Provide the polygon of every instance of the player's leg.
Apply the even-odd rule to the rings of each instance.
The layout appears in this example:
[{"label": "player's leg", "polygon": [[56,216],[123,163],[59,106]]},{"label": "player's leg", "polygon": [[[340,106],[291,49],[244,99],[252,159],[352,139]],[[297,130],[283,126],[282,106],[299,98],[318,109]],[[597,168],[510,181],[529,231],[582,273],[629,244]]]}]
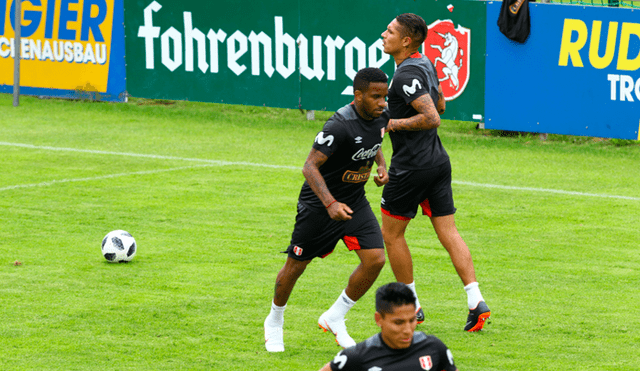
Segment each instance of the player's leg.
[{"label": "player's leg", "polygon": [[280,352],[284,351],[283,331],[284,317],[284,313],[288,299],[298,279],[312,260],[300,261],[288,257],[284,265],[277,275],[274,292],[274,296],[270,312],[264,322],[265,334],[265,346],[268,352]]},{"label": "player's leg", "polygon": [[345,291],[348,297],[352,299],[354,302],[358,300],[366,293],[376,280],[385,263],[385,258],[384,249],[380,248],[381,249],[359,250],[355,250],[361,262],[352,273],[350,277]]},{"label": "player's leg", "polygon": [[432,217],[431,221],[439,240],[449,254],[452,262],[460,278],[465,286],[476,281],[475,270],[470,252],[466,244],[460,235],[455,225],[453,213],[452,215]]},{"label": "player's leg", "polygon": [[390,264],[395,277],[398,282],[409,284],[414,281],[413,272],[413,266],[411,254],[405,238],[405,234],[406,228],[410,220],[401,220],[389,215],[382,213],[382,232]]},{"label": "player's leg", "polygon": [[329,310],[323,313],[318,320],[319,326],[326,331],[330,331],[334,334],[339,345],[346,348],[356,344],[347,331],[345,323],[345,317],[347,313],[360,298],[365,294],[375,281],[383,267],[385,262],[384,245],[379,225],[368,203],[363,207],[354,212],[352,220],[345,223],[345,235],[343,239],[349,250],[355,250],[361,262],[350,276],[347,286]]},{"label": "player's leg", "polygon": [[339,231],[333,235],[329,233],[323,234],[318,234],[318,230],[330,230],[338,223],[331,220],[326,212],[315,212],[299,204],[293,233],[291,238],[291,242],[286,251],[288,255],[286,262],[277,275],[271,310],[264,323],[266,347],[269,352],[279,352],[284,351],[283,333],[284,313],[288,299],[298,279],[303,273],[312,259],[327,255],[332,251],[340,237]]},{"label": "player's leg", "polygon": [[339,345],[345,348],[355,345],[356,343],[347,332],[345,321],[346,314],[374,283],[383,267],[385,262],[384,248],[378,248],[367,250],[355,250],[361,261],[349,278],[347,287],[343,290],[341,294],[331,307],[321,315],[318,321],[319,326],[325,331],[330,331],[334,334]]},{"label": "player's leg", "polygon": [[392,270],[397,281],[407,284],[414,294],[416,298],[416,314],[418,323],[423,323],[425,318],[415,287],[415,283],[413,273],[413,264],[411,254],[405,238],[405,234],[406,228],[410,220],[399,219],[389,215],[382,213],[382,231],[389,260]]},{"label": "player's leg", "polygon": [[397,281],[407,284],[413,292],[416,298],[416,311],[418,323],[424,322],[424,314],[415,287],[412,257],[405,236],[405,231],[411,219],[415,217],[418,204],[423,198],[420,193],[422,179],[413,172],[390,169],[389,174],[390,180],[383,192],[382,217],[382,232],[390,264]]},{"label": "player's leg", "polygon": [[472,332],[481,330],[485,322],[490,316],[490,311],[483,298],[477,283],[473,261],[468,247],[460,235],[455,224],[454,215],[453,214],[445,216],[432,217],[431,220],[437,235],[441,243],[447,251],[456,270],[464,285],[468,300],[469,314],[464,330]]},{"label": "player's leg", "polygon": [[299,261],[288,257],[284,265],[277,275],[274,293],[274,297],[273,301],[276,306],[285,306],[294,287],[298,279],[303,273],[311,260],[303,261]]},{"label": "player's leg", "polygon": [[429,201],[422,204],[424,213],[429,215],[438,238],[449,254],[451,260],[458,274],[464,285],[468,300],[469,314],[465,327],[465,331],[477,331],[482,329],[485,320],[490,316],[490,312],[482,296],[478,287],[473,261],[468,247],[460,235],[455,224],[454,215],[456,211],[451,184],[451,164],[447,162],[431,170],[434,181],[427,197]]}]

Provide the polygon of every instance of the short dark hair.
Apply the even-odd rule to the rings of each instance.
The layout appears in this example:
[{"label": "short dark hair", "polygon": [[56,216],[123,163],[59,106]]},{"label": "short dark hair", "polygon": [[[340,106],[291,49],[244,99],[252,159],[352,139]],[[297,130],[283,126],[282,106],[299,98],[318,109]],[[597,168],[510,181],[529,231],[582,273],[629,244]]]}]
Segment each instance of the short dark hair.
[{"label": "short dark hair", "polygon": [[387,83],[388,79],[387,75],[381,70],[378,68],[370,67],[359,70],[355,77],[353,81],[353,86],[354,94],[356,90],[363,92],[367,91],[371,82],[380,82]]},{"label": "short dark hair", "polygon": [[376,311],[382,315],[392,313],[396,307],[402,306],[408,304],[415,305],[416,298],[411,289],[406,284],[399,282],[393,282],[380,287],[376,292]]},{"label": "short dark hair", "polygon": [[412,40],[412,46],[418,46],[423,43],[427,36],[428,32],[428,28],[423,18],[415,14],[411,13],[405,13],[397,16],[396,19],[397,21],[403,28],[401,32],[404,37],[410,37]]}]

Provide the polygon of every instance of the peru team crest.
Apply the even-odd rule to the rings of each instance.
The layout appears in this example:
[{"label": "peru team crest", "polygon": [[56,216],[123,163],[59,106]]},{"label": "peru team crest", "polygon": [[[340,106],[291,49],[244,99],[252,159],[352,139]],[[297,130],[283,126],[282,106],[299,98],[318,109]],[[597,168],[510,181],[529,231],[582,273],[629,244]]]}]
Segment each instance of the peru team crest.
[{"label": "peru team crest", "polygon": [[429,31],[423,46],[425,55],[432,61],[438,74],[438,78],[442,87],[444,96],[446,101],[450,101],[456,98],[462,94],[468,84],[470,72],[470,44],[471,40],[470,35],[471,30],[460,25],[456,29],[452,20],[437,20],[428,26]]},{"label": "peru team crest", "polygon": [[419,360],[421,367],[425,370],[430,371],[433,366],[431,356],[427,355],[428,356],[423,356],[419,358]]}]

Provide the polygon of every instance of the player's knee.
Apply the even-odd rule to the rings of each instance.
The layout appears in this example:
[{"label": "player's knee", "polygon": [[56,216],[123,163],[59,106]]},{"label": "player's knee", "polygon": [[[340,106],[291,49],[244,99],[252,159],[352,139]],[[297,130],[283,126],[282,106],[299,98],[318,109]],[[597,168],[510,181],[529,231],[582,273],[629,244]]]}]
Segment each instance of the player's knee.
[{"label": "player's knee", "polygon": [[386,246],[387,246],[390,244],[392,244],[393,240],[390,234],[387,230],[383,229],[382,232],[383,239]]},{"label": "player's knee", "polygon": [[291,258],[287,259],[287,260],[283,269],[289,275],[299,276],[300,275],[305,271],[306,267],[310,261],[299,261]]},{"label": "player's knee", "polygon": [[384,252],[384,249],[378,249],[375,251],[379,250],[380,252],[376,254],[370,259],[368,260],[367,265],[370,271],[381,271],[384,266],[386,260]]},{"label": "player's knee", "polygon": [[388,249],[390,245],[391,246],[394,246],[398,240],[400,240],[403,236],[403,235],[397,232],[385,229],[382,229],[382,234],[385,245]]}]

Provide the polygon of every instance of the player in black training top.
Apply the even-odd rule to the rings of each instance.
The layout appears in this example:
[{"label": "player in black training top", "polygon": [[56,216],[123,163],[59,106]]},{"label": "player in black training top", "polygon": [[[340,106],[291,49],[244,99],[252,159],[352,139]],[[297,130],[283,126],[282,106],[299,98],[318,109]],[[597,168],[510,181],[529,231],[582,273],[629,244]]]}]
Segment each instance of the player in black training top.
[{"label": "player in black training top", "polygon": [[376,293],[376,306],[375,321],[382,331],[355,346],[339,352],[332,361],[324,366],[320,371],[423,371],[427,370],[440,371],[457,371],[454,363],[452,353],[440,339],[415,330],[417,324],[416,317],[415,296],[409,287],[403,283],[395,282],[380,287]]},{"label": "player in black training top", "polygon": [[284,310],[294,285],[312,259],[319,257],[323,258],[331,253],[341,238],[350,250],[355,250],[361,262],[350,277],[348,284],[332,307],[320,316],[318,323],[321,328],[334,334],[339,345],[346,348],[355,345],[355,341],[349,336],[344,322],[346,313],[366,292],[376,279],[385,262],[384,245],[379,225],[365,196],[364,186],[370,175],[373,164],[377,164],[374,180],[379,187],[388,182],[385,160],[381,150],[381,146],[389,116],[386,109],[387,77],[379,68],[366,68],[359,71],[354,79],[354,102],[338,110],[325,124],[322,131],[318,133],[310,153],[304,165],[303,173],[306,179],[299,196],[296,221],[290,244],[287,250],[288,257],[276,280],[275,291],[270,313],[264,322],[266,349],[271,352],[284,351],[283,332]]},{"label": "player in black training top", "polygon": [[472,332],[481,330],[491,313],[479,289],[472,258],[467,246],[457,231],[454,219],[455,208],[452,194],[450,161],[437,133],[440,122],[440,115],[445,109],[445,102],[435,68],[429,59],[418,52],[427,35],[428,30],[423,18],[407,12],[396,17],[382,34],[384,52],[394,57],[397,68],[390,84],[388,101],[391,118],[387,127],[392,142],[393,152],[389,173],[389,183],[385,186],[382,197],[382,230],[391,266],[397,281],[407,283],[416,296],[418,323],[424,322],[424,315],[417,297],[413,273],[413,264],[405,236],[405,231],[410,220],[414,218],[420,205],[424,215],[428,215],[440,241],[447,251],[467,293],[468,315],[464,330]]}]

